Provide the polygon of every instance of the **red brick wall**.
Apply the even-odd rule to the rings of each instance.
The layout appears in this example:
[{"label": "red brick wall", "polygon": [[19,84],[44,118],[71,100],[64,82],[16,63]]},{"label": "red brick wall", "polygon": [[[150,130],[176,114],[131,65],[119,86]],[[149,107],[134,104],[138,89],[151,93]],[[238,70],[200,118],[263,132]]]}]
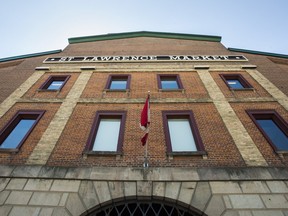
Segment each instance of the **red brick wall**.
[{"label": "red brick wall", "polygon": [[253,140],[260,151],[263,155],[267,162],[269,166],[287,166],[288,164],[288,157],[284,155],[284,158],[282,158],[276,153],[274,151],[268,142],[264,137],[257,127],[252,121],[250,117],[248,115],[245,110],[252,109],[262,110],[265,109],[273,109],[277,111],[286,122],[288,122],[288,114],[286,110],[281,106],[277,103],[269,102],[271,103],[231,103],[231,105],[235,111],[237,115]]},{"label": "red brick wall", "polygon": [[[79,75],[79,73],[54,73],[48,72],[50,73],[46,73],[33,85],[23,97],[24,98],[40,98],[44,99],[53,98],[65,98],[71,89],[73,85],[77,79]],[[61,90],[62,91],[39,91],[39,89],[44,82],[52,75],[70,75],[70,77]]]},{"label": "red brick wall", "polygon": [[[207,99],[209,96],[197,73],[193,72],[124,72],[119,74],[131,74],[130,92],[103,92],[109,75],[114,73],[102,73],[95,70],[80,98],[97,98],[116,99],[120,98],[143,99],[147,96],[147,90],[151,91],[151,112],[152,120],[149,138],[149,161],[151,166],[196,167],[246,166],[215,107],[212,103],[153,103],[153,100],[171,98],[176,99]],[[140,139],[143,134],[139,128],[139,116],[144,104],[136,103],[118,104],[112,102],[108,104],[81,103],[77,104],[49,160],[47,165],[70,166],[142,166],[144,153],[144,147],[141,146]],[[63,52],[50,56],[125,55],[210,55],[233,54],[220,43],[213,42],[152,38],[133,38],[127,39],[74,44],[69,45]],[[167,151],[163,129],[162,114],[163,110],[192,110],[194,114],[208,156],[206,160],[199,156],[176,156],[170,161],[166,155]],[[123,149],[123,155],[119,157],[113,156],[94,155],[82,156],[91,128],[95,115],[98,110],[127,110],[127,115]],[[13,116],[19,109],[43,109],[47,111],[17,154],[6,153],[0,152],[0,164],[24,164],[40,139],[60,105],[55,103],[16,103],[0,120],[1,129]],[[288,121],[287,112],[278,103],[250,103],[231,103],[231,105],[270,166],[287,166],[287,158],[282,158],[275,154],[270,146],[246,113],[245,109],[276,109]],[[43,65],[42,61],[48,56],[44,56],[17,61],[0,63],[0,103],[25,81],[34,71],[35,67]],[[273,82],[279,89],[288,94],[286,62],[274,63],[268,57],[243,53],[250,61],[246,62],[226,63],[230,65],[237,64],[257,64],[257,70]],[[237,91],[231,92],[219,76],[220,71],[210,73],[225,96],[229,98],[271,97],[249,74],[242,71],[234,72],[242,74],[255,89],[255,91]],[[67,72],[58,74],[68,74],[72,76],[60,92],[42,92],[36,91],[48,77],[55,73],[47,72],[29,90],[24,96],[25,99],[34,98],[44,99],[57,98],[65,98],[78,77],[79,73],[71,73]],[[157,74],[179,74],[182,83],[185,91],[160,92],[158,88],[157,81]],[[117,69],[117,66],[108,63],[106,65]],[[73,64],[73,66],[79,67],[84,64]],[[57,64],[48,64],[44,66],[52,66]],[[208,62],[212,65],[220,63]]]},{"label": "red brick wall", "polygon": [[[277,58],[273,57],[273,61],[270,61],[271,57],[268,57],[260,55],[256,55],[244,53],[235,53],[231,52],[231,53],[236,54],[242,54],[246,56],[249,60],[249,63],[256,65],[257,65],[257,70],[262,74],[281,90],[281,91],[287,95],[288,95],[288,87],[287,83],[288,71],[286,66],[286,68],[282,65],[287,65],[288,63],[286,59]],[[273,62],[277,62],[280,63],[281,61],[281,64],[277,64]]]},{"label": "red brick wall", "polygon": [[229,52],[221,43],[217,42],[202,41],[188,40],[170,39],[156,38],[142,37],[133,38],[112,40],[91,42],[87,43],[83,43],[71,44],[63,50],[62,56],[71,55],[134,55],[200,55],[210,55],[229,54]]},{"label": "red brick wall", "polygon": [[[246,72],[235,72],[235,71],[228,73],[230,72],[224,72],[218,71],[220,72],[211,72],[211,74],[217,84],[221,90],[225,97],[230,98],[245,98],[250,97],[254,98],[265,97],[271,97],[271,95],[256,81]],[[218,75],[221,74],[241,74],[244,78],[245,80],[249,82],[249,84],[253,86],[254,90],[241,90],[231,91],[220,76]]]},{"label": "red brick wall", "polygon": [[0,120],[0,131],[8,123],[19,110],[46,110],[46,111],[38,123],[35,127],[32,132],[23,144],[20,149],[16,154],[12,153],[4,152],[0,150],[0,164],[8,164],[17,165],[24,164],[41,138],[41,137],[48,126],[54,115],[59,108],[60,104],[54,103],[16,103]]},{"label": "red brick wall", "polygon": [[[244,163],[232,139],[228,133],[224,125],[213,104],[208,103],[178,104],[159,104],[151,103],[151,123],[149,139],[149,161],[152,166],[192,167],[215,166],[244,166]],[[139,127],[139,120],[140,114],[143,104],[78,104],[75,109],[52,155],[49,160],[48,165],[65,166],[91,166],[142,166],[145,147],[142,147],[140,140],[143,133]],[[162,120],[162,110],[192,110],[195,116],[198,127],[206,150],[208,154],[208,159],[204,159],[200,156],[174,156],[173,160],[169,161],[166,155],[167,150],[164,135]],[[127,111],[127,115],[123,149],[123,156],[117,159],[116,156],[90,155],[86,158],[82,155],[90,132],[95,115],[98,110],[123,110]]]},{"label": "red brick wall", "polygon": [[[149,90],[153,98],[158,98],[156,99],[165,98],[193,98],[197,99],[202,98],[208,98],[208,94],[204,86],[196,72],[158,72],[160,73],[152,72],[143,72],[121,73],[122,74],[131,74],[131,82],[129,95],[125,92],[111,92],[107,91],[103,96],[103,91],[105,88],[110,73],[99,73],[95,72],[90,79],[81,97],[84,98],[102,98],[100,97],[109,98],[145,98]],[[157,81],[157,74],[179,74],[185,92],[180,91],[164,92],[159,91]]]},{"label": "red brick wall", "polygon": [[35,67],[39,66],[46,57],[44,56],[40,56],[42,57],[27,58],[27,59],[11,61],[0,63],[0,93],[1,91],[0,98],[0,103],[3,101],[12,93],[27,79],[32,75],[35,70]]}]

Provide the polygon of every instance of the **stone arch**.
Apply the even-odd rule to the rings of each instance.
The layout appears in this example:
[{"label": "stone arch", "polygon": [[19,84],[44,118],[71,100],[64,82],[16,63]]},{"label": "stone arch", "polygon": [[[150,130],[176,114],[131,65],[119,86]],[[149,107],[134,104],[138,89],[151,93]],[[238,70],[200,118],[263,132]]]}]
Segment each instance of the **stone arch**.
[{"label": "stone arch", "polygon": [[[86,181],[81,182],[78,193],[70,194],[65,205],[66,209],[73,215],[93,215],[92,213],[99,210],[105,206],[113,208],[113,206],[132,202],[143,203],[144,201],[148,202],[148,205],[152,205],[152,203],[158,203],[166,205],[171,205],[178,209],[184,209],[188,211],[188,215],[214,215],[214,210],[210,205],[210,201],[213,201],[211,205],[216,202],[222,207],[224,205],[221,197],[212,198],[210,187],[208,182],[195,182],[165,181],[95,181]],[[222,214],[224,209],[220,208]]]},{"label": "stone arch", "polygon": [[110,200],[106,202],[93,207],[81,214],[81,216],[126,216],[130,216],[134,215],[139,216],[175,216],[207,216],[206,214],[195,208],[182,202],[176,200],[168,199],[164,197],[156,197],[148,196],[150,197],[145,196],[139,197],[135,196],[126,197],[120,198],[114,200]]}]

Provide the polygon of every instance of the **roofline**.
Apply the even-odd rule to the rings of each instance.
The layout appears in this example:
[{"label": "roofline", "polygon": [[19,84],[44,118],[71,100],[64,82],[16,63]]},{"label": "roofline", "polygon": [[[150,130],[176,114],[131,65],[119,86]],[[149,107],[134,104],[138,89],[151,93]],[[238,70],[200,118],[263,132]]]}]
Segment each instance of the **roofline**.
[{"label": "roofline", "polygon": [[174,39],[191,40],[198,40],[203,41],[220,42],[222,37],[218,36],[201,35],[191,34],[170,33],[164,32],[155,32],[143,31],[139,31],[137,32],[132,32],[116,33],[99,35],[89,36],[78,37],[70,38],[68,39],[69,43],[70,44],[88,42],[101,41],[118,39],[122,39],[138,37],[147,37],[166,38]]},{"label": "roofline", "polygon": [[0,63],[3,62],[16,60],[21,59],[35,57],[46,55],[54,54],[62,52],[62,51],[60,48],[59,50],[55,50],[43,52],[29,54],[14,56],[5,58],[1,58],[0,61]]},{"label": "roofline", "polygon": [[249,50],[242,49],[236,48],[228,48],[229,51],[238,52],[246,53],[251,54],[262,55],[274,57],[287,58],[288,58],[288,55],[282,54],[272,53],[259,51]]}]

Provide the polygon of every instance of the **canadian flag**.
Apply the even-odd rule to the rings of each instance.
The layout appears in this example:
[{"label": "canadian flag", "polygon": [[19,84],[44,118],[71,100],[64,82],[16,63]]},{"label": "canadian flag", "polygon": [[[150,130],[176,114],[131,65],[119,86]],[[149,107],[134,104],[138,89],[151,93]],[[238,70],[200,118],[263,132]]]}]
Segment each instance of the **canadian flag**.
[{"label": "canadian flag", "polygon": [[144,132],[145,130],[145,135],[142,137],[141,142],[143,146],[146,144],[148,137],[149,130],[150,118],[150,107],[149,100],[150,102],[150,97],[149,94],[146,100],[145,104],[141,113],[140,127]]}]

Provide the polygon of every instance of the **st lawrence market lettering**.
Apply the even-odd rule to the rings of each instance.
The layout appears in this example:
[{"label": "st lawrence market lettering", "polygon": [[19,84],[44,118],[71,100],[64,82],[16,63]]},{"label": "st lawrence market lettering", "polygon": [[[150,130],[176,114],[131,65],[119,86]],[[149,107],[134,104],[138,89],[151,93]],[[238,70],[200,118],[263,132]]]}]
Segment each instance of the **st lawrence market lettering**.
[{"label": "st lawrence market lettering", "polygon": [[57,63],[80,62],[147,62],[152,61],[150,62],[157,61],[247,61],[246,57],[245,57],[241,55],[197,55],[193,56],[189,55],[167,55],[155,56],[146,55],[142,56],[86,56],[64,57],[58,57],[48,58],[44,60],[44,63]]}]

